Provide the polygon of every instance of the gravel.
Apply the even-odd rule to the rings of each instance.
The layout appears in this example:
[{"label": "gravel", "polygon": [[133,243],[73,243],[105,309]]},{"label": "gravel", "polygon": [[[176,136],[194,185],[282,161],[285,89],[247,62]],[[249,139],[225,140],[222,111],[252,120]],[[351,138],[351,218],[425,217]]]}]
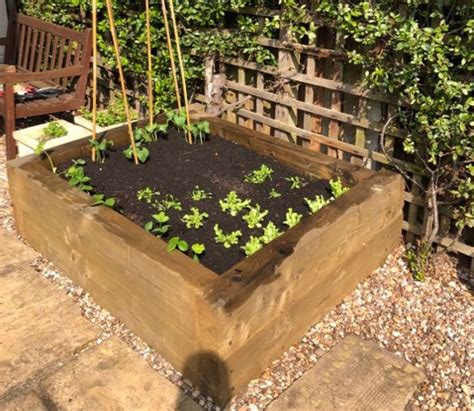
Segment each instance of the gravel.
[{"label": "gravel", "polygon": [[[353,334],[375,342],[423,370],[427,378],[418,388],[407,409],[457,409],[468,410],[472,409],[474,393],[471,369],[474,353],[472,341],[474,335],[473,274],[466,268],[459,267],[459,263],[454,257],[442,256],[437,258],[426,281],[417,283],[411,278],[404,256],[405,248],[401,244],[387,259],[384,265],[358,286],[354,292],[324,317],[322,321],[314,325],[302,339],[291,347],[264,372],[258,379],[251,381],[246,389],[232,399],[229,410],[248,411],[262,410],[308,370],[331,348],[347,335]],[[80,306],[84,316],[92,322],[100,326],[103,331],[98,343],[116,334],[133,349],[141,354],[156,371],[180,387],[206,409],[217,410],[211,399],[206,397],[163,358],[106,311],[94,302],[90,295],[60,272],[44,258],[36,258],[31,265],[42,275],[60,288]],[[0,225],[9,232],[15,231],[7,189],[3,138],[0,142]]]}]

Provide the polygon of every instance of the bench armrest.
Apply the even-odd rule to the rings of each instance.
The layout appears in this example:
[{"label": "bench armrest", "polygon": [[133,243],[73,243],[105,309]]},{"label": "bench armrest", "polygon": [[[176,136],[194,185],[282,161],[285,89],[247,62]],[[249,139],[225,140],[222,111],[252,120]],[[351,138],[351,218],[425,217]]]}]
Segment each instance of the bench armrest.
[{"label": "bench armrest", "polygon": [[39,72],[30,72],[8,73],[4,73],[0,72],[0,84],[14,84],[22,82],[29,82],[34,81],[49,80],[57,78],[72,77],[76,77],[81,75],[84,67],[76,65],[61,69]]}]

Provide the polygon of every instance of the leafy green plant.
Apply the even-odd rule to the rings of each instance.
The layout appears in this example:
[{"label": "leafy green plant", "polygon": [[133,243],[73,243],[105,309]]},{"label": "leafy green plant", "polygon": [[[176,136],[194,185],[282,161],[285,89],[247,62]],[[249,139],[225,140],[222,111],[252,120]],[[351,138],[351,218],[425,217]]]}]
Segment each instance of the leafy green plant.
[{"label": "leafy green plant", "polygon": [[116,202],[115,198],[105,198],[105,194],[95,194],[94,196],[93,194],[94,204],[93,202],[92,206],[104,205],[110,208],[114,208],[116,204]]},{"label": "leafy green plant", "polygon": [[248,228],[252,229],[253,228],[261,228],[262,226],[261,222],[262,222],[264,218],[268,215],[268,210],[261,211],[261,207],[258,203],[255,207],[248,207],[249,209],[248,213],[243,216],[242,219],[243,220],[247,223]]},{"label": "leafy green plant", "polygon": [[317,212],[327,205],[330,201],[326,199],[321,195],[317,195],[314,200],[307,198],[304,199],[311,213],[312,214]]},{"label": "leafy green plant", "polygon": [[419,243],[417,248],[414,247],[407,249],[406,254],[409,269],[412,273],[413,277],[416,281],[424,281],[426,277],[426,270],[431,250],[427,249],[420,249],[421,245]]},{"label": "leafy green plant", "polygon": [[202,121],[191,124],[190,131],[192,136],[195,143],[199,140],[200,144],[204,144],[203,143],[206,137],[210,132],[210,129],[209,122],[204,120],[205,121]]},{"label": "leafy green plant", "polygon": [[191,250],[193,253],[193,260],[197,262],[199,262],[202,256],[206,249],[205,245],[200,243],[195,243],[191,246]]},{"label": "leafy green plant", "polygon": [[269,193],[269,198],[271,199],[275,199],[281,197],[282,194],[278,192],[273,188],[272,189]]},{"label": "leafy green plant", "polygon": [[159,210],[163,210],[165,211],[171,209],[182,211],[182,203],[174,196],[170,194],[166,194],[166,196],[161,201],[157,201],[152,205]]},{"label": "leafy green plant", "polygon": [[[136,146],[137,157],[140,162],[140,163],[144,163],[148,160],[149,156],[149,150],[145,147],[144,147],[142,142],[138,141],[140,142],[136,142],[135,146]],[[133,159],[133,152],[131,144],[128,148],[123,151],[124,156],[129,159]]]},{"label": "leafy green plant", "polygon": [[165,124],[149,124],[143,127],[139,127],[135,128],[134,133],[135,141],[142,144],[149,143],[157,141],[160,134],[165,134],[168,130],[168,126],[165,122]]},{"label": "leafy green plant", "polygon": [[64,175],[68,181],[69,185],[76,187],[85,192],[89,192],[92,191],[92,187],[90,184],[90,178],[85,175],[84,165],[87,163],[82,158],[77,160],[73,160],[73,164],[66,170]]},{"label": "leafy green plant", "polygon": [[300,189],[306,184],[304,181],[304,180],[297,176],[292,176],[285,179],[290,182],[291,185],[290,186],[291,189]]},{"label": "leafy green plant", "polygon": [[349,187],[344,187],[339,177],[337,180],[330,180],[329,183],[331,192],[334,198],[337,198],[349,191]]},{"label": "leafy green plant", "polygon": [[168,122],[172,124],[177,130],[183,132],[183,133],[187,131],[187,124],[186,113],[184,108],[180,109],[182,110],[172,110],[167,112],[166,114]]},{"label": "leafy green plant", "polygon": [[169,231],[170,225],[168,224],[170,219],[168,215],[163,211],[162,211],[157,214],[152,215],[153,221],[147,222],[144,227],[144,229],[160,237],[164,235]]},{"label": "leafy green plant", "polygon": [[63,137],[67,135],[68,133],[67,129],[60,123],[56,121],[55,121],[48,123],[48,125],[42,129],[42,140],[46,141],[52,139]]},{"label": "leafy green plant", "polygon": [[252,236],[250,238],[245,245],[241,247],[244,251],[244,252],[247,257],[252,255],[263,247],[260,238]]},{"label": "leafy green plant", "polygon": [[264,244],[268,244],[272,241],[278,237],[283,234],[274,223],[270,221],[267,225],[263,230],[263,234],[260,238],[261,240]]},{"label": "leafy green plant", "polygon": [[208,192],[206,192],[203,188],[202,190],[199,186],[195,186],[194,190],[192,191],[191,195],[190,195],[193,201],[199,201],[212,198],[212,193]]},{"label": "leafy green plant", "polygon": [[143,201],[148,204],[152,203],[154,197],[160,195],[160,193],[153,190],[149,187],[144,188],[137,191],[137,198],[139,201]]},{"label": "leafy green plant", "polygon": [[289,208],[286,213],[285,217],[284,224],[291,228],[292,227],[298,224],[301,220],[303,216],[300,214],[296,212],[294,212],[292,208]]},{"label": "leafy green plant", "polygon": [[113,147],[113,141],[106,140],[105,138],[100,138],[102,139],[90,139],[89,141],[90,147],[91,149],[95,149],[97,162],[98,161],[103,164],[105,161],[107,148],[108,150],[112,145]]},{"label": "leafy green plant", "polygon": [[184,240],[182,240],[179,236],[175,236],[170,239],[168,243],[167,250],[169,252],[171,252],[177,249],[183,252],[184,253],[188,251],[189,247],[188,243]]},{"label": "leafy green plant", "polygon": [[227,212],[234,217],[238,215],[242,210],[250,205],[251,201],[248,199],[244,200],[240,199],[235,191],[231,191],[224,200],[219,200],[220,206],[223,212]]},{"label": "leafy green plant", "polygon": [[43,155],[47,158],[51,168],[52,172],[56,174],[57,168],[48,152],[45,150],[45,146],[46,142],[41,140],[40,140],[37,145],[34,151],[37,156],[39,156]]},{"label": "leafy green plant", "polygon": [[193,228],[197,230],[197,229],[201,228],[204,224],[204,220],[208,218],[209,216],[207,212],[200,212],[199,208],[191,207],[191,210],[190,208],[191,213],[189,214],[184,215],[181,219],[181,221],[185,223],[187,229]]},{"label": "leafy green plant", "polygon": [[244,181],[249,183],[256,184],[261,184],[265,182],[267,180],[271,180],[274,170],[272,169],[268,166],[264,164],[262,165],[261,165],[260,169],[254,170],[248,174],[244,177]]},{"label": "leafy green plant", "polygon": [[[113,97],[115,98],[108,104],[107,109],[98,111],[96,119],[97,125],[102,127],[106,127],[126,122],[127,120],[125,109],[122,97],[119,94]],[[92,113],[87,107],[82,107],[80,111],[84,118],[92,122]],[[130,109],[131,120],[136,120],[138,117],[137,111]]]},{"label": "leafy green plant", "polygon": [[239,230],[234,231],[230,233],[226,234],[220,228],[218,224],[214,225],[215,241],[217,244],[221,244],[226,248],[230,248],[234,245],[236,245],[239,243],[239,239],[242,235],[242,232]]}]

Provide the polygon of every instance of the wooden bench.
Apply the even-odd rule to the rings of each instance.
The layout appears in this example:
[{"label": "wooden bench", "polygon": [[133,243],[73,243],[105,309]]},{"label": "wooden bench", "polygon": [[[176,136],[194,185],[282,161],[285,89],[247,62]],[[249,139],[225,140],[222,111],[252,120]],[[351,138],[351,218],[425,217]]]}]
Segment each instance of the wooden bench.
[{"label": "wooden bench", "polygon": [[[13,137],[16,119],[68,111],[76,110],[84,104],[85,94],[90,63],[92,35],[90,30],[79,32],[21,14],[16,14],[15,2],[8,0],[9,25],[6,39],[0,39],[0,44],[6,45],[5,56],[5,63],[0,70],[0,82],[3,86],[4,92],[0,100],[0,115],[4,118],[5,125],[7,160],[16,157],[16,146]],[[61,87],[61,94],[55,97],[27,100],[23,102],[15,102],[14,87],[18,83],[26,83],[38,88],[49,87]]]}]

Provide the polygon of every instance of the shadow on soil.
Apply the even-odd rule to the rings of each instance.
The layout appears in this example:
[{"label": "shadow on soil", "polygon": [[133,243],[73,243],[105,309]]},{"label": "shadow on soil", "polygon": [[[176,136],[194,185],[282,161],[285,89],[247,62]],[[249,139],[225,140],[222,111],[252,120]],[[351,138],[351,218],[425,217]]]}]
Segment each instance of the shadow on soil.
[{"label": "shadow on soil", "polygon": [[[223,409],[233,395],[229,380],[229,370],[223,361],[213,353],[209,352],[203,352],[194,355],[187,360],[183,368],[182,373],[184,377],[190,379],[194,385],[198,387],[205,396],[210,395],[213,399],[215,404]],[[175,410],[184,411],[196,411],[204,409],[183,392],[179,396],[176,401]]]}]

